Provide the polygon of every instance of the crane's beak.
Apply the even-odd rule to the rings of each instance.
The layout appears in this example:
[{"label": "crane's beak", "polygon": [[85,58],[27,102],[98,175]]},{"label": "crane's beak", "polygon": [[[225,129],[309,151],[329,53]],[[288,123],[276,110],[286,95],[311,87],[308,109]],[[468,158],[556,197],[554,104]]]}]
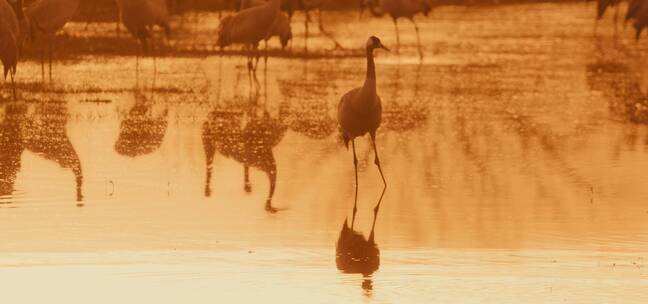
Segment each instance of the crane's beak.
[{"label": "crane's beak", "polygon": [[388,52],[390,52],[390,49],[385,46],[382,44],[380,44],[379,48],[380,48]]}]

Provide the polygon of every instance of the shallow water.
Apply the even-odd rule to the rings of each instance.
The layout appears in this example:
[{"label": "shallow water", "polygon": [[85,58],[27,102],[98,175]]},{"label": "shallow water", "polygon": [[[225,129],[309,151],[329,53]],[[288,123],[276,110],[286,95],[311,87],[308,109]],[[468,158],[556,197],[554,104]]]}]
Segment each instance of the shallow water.
[{"label": "shallow water", "polygon": [[[221,56],[211,47],[217,14],[187,16],[168,46],[161,46],[155,64],[151,57],[139,59],[139,73],[135,74],[135,45],[126,34],[115,35],[114,24],[70,24],[56,55],[52,83],[41,84],[40,65],[33,60],[20,64],[18,76],[19,102],[3,101],[0,116],[0,184],[0,278],[9,296],[38,301],[57,295],[75,302],[101,301],[154,300],[161,302],[263,299],[290,302],[511,302],[645,302],[648,212],[644,173],[648,168],[648,112],[644,40],[635,45],[630,28],[613,35],[611,20],[605,19],[593,36],[594,6],[578,3],[471,7],[443,7],[419,21],[426,58],[419,63],[413,26],[401,20],[401,54],[377,53],[378,90],[384,105],[384,120],[376,140],[389,186],[376,222],[375,239],[380,251],[380,269],[369,277],[337,271],[334,247],[345,219],[350,219],[354,192],[352,155],[337,138],[336,107],[341,95],[362,83],[366,64],[359,49],[371,33],[394,49],[393,25],[389,19],[357,19],[355,12],[325,14],[326,26],[347,50],[331,50],[334,43],[316,32],[305,54],[300,15],[296,20],[292,50],[279,51],[274,40],[266,68],[261,61],[258,73],[259,93],[251,91],[244,59],[231,50]],[[360,190],[356,228],[369,236],[374,207],[382,187],[368,139],[357,140]],[[271,201],[277,213],[265,212],[272,163],[276,165],[276,191]],[[207,158],[214,155],[211,180],[207,183]],[[248,194],[245,184],[244,163],[250,166]]]}]

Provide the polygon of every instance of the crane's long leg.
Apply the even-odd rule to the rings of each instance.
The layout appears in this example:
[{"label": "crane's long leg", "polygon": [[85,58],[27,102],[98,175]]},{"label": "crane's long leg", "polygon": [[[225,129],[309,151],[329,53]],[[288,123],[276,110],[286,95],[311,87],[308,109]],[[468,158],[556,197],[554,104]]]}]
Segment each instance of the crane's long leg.
[{"label": "crane's long leg", "polygon": [[387,187],[387,184],[381,167],[376,145],[375,140],[375,132],[371,132],[370,135],[375,154],[375,164],[377,167],[380,173],[384,186],[378,202],[374,209],[374,217],[371,232],[372,230],[372,235],[375,228],[376,221],[378,212]]},{"label": "crane's long leg", "polygon": [[13,71],[10,71],[10,76],[12,84],[13,92],[14,101],[17,101],[16,87],[14,79],[15,72],[15,68],[13,68]]},{"label": "crane's long leg", "polygon": [[41,52],[41,64],[42,80],[43,84],[45,81],[45,45],[42,45]]},{"label": "crane's long leg", "polygon": [[393,18],[393,22],[395,27],[397,43],[396,51],[397,55],[399,53],[400,45],[400,40],[398,27],[397,20],[396,18]]},{"label": "crane's long leg", "polygon": [[618,3],[615,5],[614,22],[614,33],[616,36],[617,32],[617,25],[619,10],[620,3]]},{"label": "crane's long leg", "polygon": [[354,166],[355,174],[355,194],[353,212],[352,218],[351,229],[353,229],[356,215],[357,211],[358,189],[358,173],[357,169],[358,161],[357,159],[355,146],[354,139],[351,140],[352,145],[353,157]]},{"label": "crane's long leg", "polygon": [[138,44],[136,56],[136,71],[135,69],[136,75],[136,86],[139,86],[139,59],[141,51],[143,47],[142,43]]},{"label": "crane's long leg", "polygon": [[264,42],[265,46],[264,57],[264,63],[267,67],[268,55],[268,39],[265,39]]},{"label": "crane's long leg", "polygon": [[306,54],[308,51],[308,43],[309,29],[310,15],[308,10],[306,10],[304,11],[305,15],[305,48]]},{"label": "crane's long leg", "polygon": [[48,57],[49,63],[49,81],[52,82],[52,62],[53,52],[52,48],[53,48],[51,43],[49,44],[48,45],[48,51],[49,59]]},{"label": "crane's long leg", "polygon": [[420,38],[419,28],[415,20],[412,18],[411,20],[415,27],[415,29],[417,40],[417,45],[419,54],[419,58],[422,60],[423,59],[423,55],[421,43]]},{"label": "crane's long leg", "polygon": [[326,28],[323,27],[322,18],[322,10],[320,9],[318,9],[318,23],[320,32],[325,36],[331,40],[335,44],[335,48],[338,49],[344,49],[340,43],[334,38],[334,36],[324,29]]}]

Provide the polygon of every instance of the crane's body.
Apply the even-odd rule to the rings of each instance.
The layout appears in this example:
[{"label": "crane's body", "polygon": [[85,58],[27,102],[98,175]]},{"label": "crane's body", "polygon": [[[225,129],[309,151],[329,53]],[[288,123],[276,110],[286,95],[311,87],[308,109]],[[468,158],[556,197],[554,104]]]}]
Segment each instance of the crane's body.
[{"label": "crane's body", "polygon": [[371,36],[367,41],[366,45],[367,67],[365,81],[362,87],[356,88],[348,92],[342,97],[338,107],[338,120],[342,137],[347,147],[349,140],[352,144],[353,156],[355,172],[355,198],[351,228],[353,229],[357,207],[358,182],[357,165],[358,161],[356,155],[354,139],[369,133],[370,135],[375,154],[375,163],[378,168],[384,184],[383,191],[377,205],[374,209],[374,219],[372,229],[375,227],[376,217],[387,185],[381,167],[375,142],[376,134],[377,129],[380,127],[382,114],[382,105],[376,89],[376,75],[373,51],[378,48],[388,50],[380,41],[377,37]]},{"label": "crane's body", "polygon": [[45,80],[45,69],[44,65],[45,57],[45,48],[47,47],[49,58],[49,79],[52,80],[52,40],[55,35],[76,13],[79,6],[79,0],[36,0],[25,8],[25,17],[29,26],[30,31],[29,36],[33,39],[38,37],[44,40],[42,48],[41,57],[42,79]]},{"label": "crane's body", "polygon": [[[290,40],[292,39],[292,31],[290,23],[290,18],[286,13],[281,12],[280,11],[276,17],[275,21],[267,35],[264,40],[267,42],[269,40],[273,37],[278,37],[283,48],[285,48]],[[264,5],[267,2],[263,0],[242,0],[241,3],[240,10],[242,10],[256,6]]]},{"label": "crane's body", "polygon": [[158,26],[164,29],[167,37],[170,35],[169,16],[168,6],[166,0],[116,0],[120,11],[120,19],[129,32],[141,43],[144,49],[148,49],[148,41],[151,37],[151,27]]},{"label": "crane's body", "polygon": [[233,44],[241,44],[256,47],[260,41],[264,40],[268,35],[272,27],[279,12],[280,4],[281,0],[272,0],[263,4],[244,9],[230,16],[223,18],[219,27],[218,40],[218,46],[223,47]]}]

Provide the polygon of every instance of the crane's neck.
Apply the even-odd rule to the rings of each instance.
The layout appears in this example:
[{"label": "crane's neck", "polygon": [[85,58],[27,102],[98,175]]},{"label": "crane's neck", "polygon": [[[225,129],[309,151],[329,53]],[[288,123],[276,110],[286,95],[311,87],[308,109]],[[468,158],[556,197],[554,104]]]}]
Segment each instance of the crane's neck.
[{"label": "crane's neck", "polygon": [[367,47],[366,52],[367,62],[367,66],[365,82],[363,86],[363,90],[365,93],[374,94],[376,93],[376,79],[375,66],[373,52],[373,48]]}]

